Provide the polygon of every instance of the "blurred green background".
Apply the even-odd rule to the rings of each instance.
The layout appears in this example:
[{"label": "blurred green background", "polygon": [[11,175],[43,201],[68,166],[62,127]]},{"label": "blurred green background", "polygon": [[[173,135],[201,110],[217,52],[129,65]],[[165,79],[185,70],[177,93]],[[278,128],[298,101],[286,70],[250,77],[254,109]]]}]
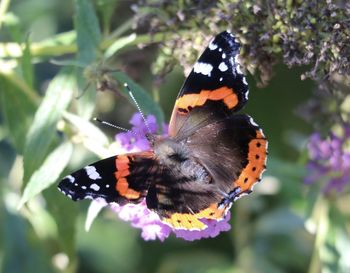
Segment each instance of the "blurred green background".
[{"label": "blurred green background", "polygon": [[[190,242],[171,237],[163,241],[143,241],[139,231],[119,219],[107,209],[96,219],[88,233],[83,229],[89,201],[74,203],[57,191],[56,184],[60,177],[95,160],[108,154],[109,144],[117,132],[89,121],[94,116],[128,128],[128,121],[136,109],[122,94],[120,83],[127,79],[141,95],[138,101],[146,113],[156,114],[159,119],[169,120],[174,101],[184,79],[183,68],[178,65],[157,84],[151,68],[160,52],[155,42],[161,42],[164,36],[155,34],[153,38],[140,25],[136,32],[132,27],[136,2],[111,0],[42,1],[38,0],[0,0],[0,93],[1,97],[0,132],[0,272],[8,273],[73,272],[85,273],[146,272],[172,273],[179,272],[251,272],[296,272],[350,272],[349,218],[348,195],[330,200],[323,197],[319,185],[305,186],[303,180],[307,158],[306,145],[314,127],[299,116],[298,108],[310,98],[315,85],[311,80],[300,81],[300,75],[307,67],[289,69],[283,63],[273,67],[273,77],[266,87],[258,89],[255,77],[248,75],[251,96],[245,109],[263,129],[269,141],[269,158],[263,181],[256,186],[253,194],[236,202],[232,208],[232,229],[216,238]],[[112,79],[104,70],[104,66],[121,72]]]}]

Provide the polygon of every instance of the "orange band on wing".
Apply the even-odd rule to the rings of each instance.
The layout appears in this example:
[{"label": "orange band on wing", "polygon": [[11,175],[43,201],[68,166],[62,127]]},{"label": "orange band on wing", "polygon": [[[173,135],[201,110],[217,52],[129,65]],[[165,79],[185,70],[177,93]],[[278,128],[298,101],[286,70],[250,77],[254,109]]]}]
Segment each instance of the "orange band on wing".
[{"label": "orange band on wing", "polygon": [[128,156],[124,155],[120,155],[116,157],[116,169],[120,171],[124,170],[129,169],[129,164],[130,160],[129,160]]},{"label": "orange band on wing", "polygon": [[267,145],[267,141],[263,134],[261,130],[256,130],[256,138],[250,141],[248,145],[248,163],[236,181],[232,182],[234,187],[240,187],[242,192],[249,191],[256,182],[260,181],[262,173],[266,169]]},{"label": "orange band on wing", "polygon": [[115,176],[117,179],[121,179],[120,178],[128,176],[130,173],[129,169],[125,169],[123,170],[117,170],[117,172],[115,172]]},{"label": "orange band on wing", "polygon": [[236,93],[230,88],[224,86],[220,88],[213,90],[203,90],[197,94],[186,94],[176,100],[175,106],[182,109],[186,109],[188,112],[192,108],[197,106],[201,106],[205,104],[207,100],[217,101],[222,100],[229,110],[233,108],[238,104],[238,98]]},{"label": "orange band on wing", "polygon": [[210,219],[218,221],[224,218],[226,212],[229,207],[226,207],[219,209],[217,204],[213,204],[209,207],[195,214],[185,213],[176,213],[172,214],[169,218],[162,218],[162,221],[175,229],[196,230],[202,230],[208,227],[199,219]]},{"label": "orange band on wing", "polygon": [[206,228],[208,226],[201,222],[195,215],[191,214],[187,214],[175,213],[170,216],[170,218],[164,218],[163,217],[162,222],[169,225],[175,229],[196,230],[202,230]]},{"label": "orange band on wing", "polygon": [[136,199],[140,198],[141,194],[141,193],[129,188],[129,185],[126,177],[130,174],[129,165],[130,160],[129,160],[128,156],[124,155],[121,155],[116,157],[116,168],[117,170],[114,174],[117,181],[115,187],[118,193],[122,196],[128,199]]}]

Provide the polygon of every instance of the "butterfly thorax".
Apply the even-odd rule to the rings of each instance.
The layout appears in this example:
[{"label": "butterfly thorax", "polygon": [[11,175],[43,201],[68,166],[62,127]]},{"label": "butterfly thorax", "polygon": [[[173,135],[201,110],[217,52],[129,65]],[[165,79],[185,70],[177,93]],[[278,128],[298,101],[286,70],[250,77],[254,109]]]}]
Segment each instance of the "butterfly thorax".
[{"label": "butterfly thorax", "polygon": [[171,173],[183,181],[195,181],[199,183],[203,183],[207,184],[211,183],[212,179],[208,172],[203,165],[199,163],[189,150],[184,144],[184,142],[177,142],[169,138],[164,139],[160,139],[154,143],[154,152],[160,164],[166,168],[171,171]]}]

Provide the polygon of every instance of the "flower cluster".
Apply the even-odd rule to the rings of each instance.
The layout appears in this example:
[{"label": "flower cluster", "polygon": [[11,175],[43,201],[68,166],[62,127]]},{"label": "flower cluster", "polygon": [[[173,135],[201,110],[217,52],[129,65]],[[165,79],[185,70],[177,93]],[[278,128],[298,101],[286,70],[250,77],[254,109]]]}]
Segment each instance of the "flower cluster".
[{"label": "flower cluster", "polygon": [[[167,66],[172,63],[174,58],[184,64],[193,63],[193,57],[198,50],[199,45],[203,45],[203,34],[218,33],[224,29],[231,29],[238,37],[242,44],[243,50],[242,66],[247,68],[251,72],[259,70],[256,76],[260,76],[261,83],[265,83],[272,77],[273,65],[279,62],[282,55],[284,63],[290,66],[309,65],[310,70],[302,76],[307,76],[317,80],[334,73],[348,75],[350,70],[350,49],[348,42],[350,23],[348,19],[350,15],[350,4],[346,1],[297,1],[286,5],[279,1],[269,1],[269,5],[262,1],[251,0],[241,1],[210,1],[198,0],[195,5],[190,1],[185,2],[180,10],[177,6],[177,2],[157,0],[140,0],[133,8],[135,12],[135,20],[144,28],[148,26],[150,34],[162,31],[170,34],[164,42],[163,54],[159,56],[157,72],[169,70]],[[157,11],[162,9],[162,15]],[[198,29],[192,26],[201,26]]]},{"label": "flower cluster", "polygon": [[201,231],[175,230],[163,223],[157,214],[147,208],[145,200],[138,204],[129,204],[122,206],[115,204],[111,206],[112,210],[116,212],[121,220],[131,222],[132,227],[138,228],[142,230],[141,235],[144,240],[154,240],[158,239],[163,241],[173,232],[176,237],[191,241],[204,238],[215,237],[221,232],[230,230],[230,225],[228,222],[230,219],[229,211],[224,220],[220,221],[204,219],[201,221],[208,226],[205,230]]},{"label": "flower cluster", "polygon": [[[190,241],[197,240],[203,238],[215,237],[221,232],[230,230],[231,226],[228,222],[230,219],[230,211],[226,214],[225,218],[220,221],[205,219],[201,219],[202,222],[207,225],[207,228],[201,231],[176,230],[165,224],[161,220],[158,214],[152,211],[147,208],[145,200],[144,200],[138,204],[128,204],[121,206],[115,203],[110,204],[111,209],[118,215],[120,219],[130,222],[133,227],[141,229],[141,235],[144,240],[154,240],[158,239],[163,241],[173,233],[177,237]],[[147,119],[148,129],[145,124],[140,113],[135,113],[129,122],[133,125],[132,131],[124,133],[120,133],[116,135],[116,141],[122,152],[135,152],[145,150],[150,148],[149,144],[144,135],[150,131],[155,134],[158,130],[158,126],[155,117],[151,115],[147,116],[146,121]],[[108,205],[104,200],[99,199],[92,202],[90,206],[86,222],[86,229],[89,229],[92,222],[102,208]],[[163,125],[163,133],[167,134],[167,126]]]},{"label": "flower cluster", "polygon": [[309,172],[305,179],[305,183],[310,184],[319,181],[325,180],[326,184],[323,192],[328,193],[332,191],[340,192],[344,191],[344,189],[350,182],[350,152],[348,139],[350,139],[350,125],[343,126],[343,133],[340,135],[336,135],[335,133],[331,133],[329,137],[323,140],[318,132],[311,135],[308,147],[310,158],[307,167]]}]

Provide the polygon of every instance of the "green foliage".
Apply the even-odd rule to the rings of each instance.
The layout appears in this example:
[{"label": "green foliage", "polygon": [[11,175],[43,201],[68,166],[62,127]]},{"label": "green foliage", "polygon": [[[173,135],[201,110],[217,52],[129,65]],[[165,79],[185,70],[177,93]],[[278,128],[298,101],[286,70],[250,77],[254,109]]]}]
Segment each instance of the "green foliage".
[{"label": "green foliage", "polygon": [[75,86],[73,75],[69,70],[63,70],[53,79],[48,87],[46,95],[37,110],[32,124],[28,131],[24,153],[23,163],[24,165],[24,183],[26,184],[33,173],[42,165],[44,158],[48,155],[50,147],[55,139],[56,134],[55,130],[58,122],[61,117],[64,110],[69,106]]},{"label": "green foliage", "polygon": [[[118,72],[114,72],[112,75],[118,82],[123,83],[127,83],[129,86],[137,102],[142,102],[142,109],[145,113],[146,114],[151,114],[155,115],[160,125],[164,122],[164,116],[162,111],[158,104],[154,101],[150,95],[138,85],[134,82],[126,75],[123,73]],[[130,98],[129,91],[125,88],[124,88],[119,91],[126,96],[133,105],[134,101]]]},{"label": "green foliage", "polygon": [[91,1],[89,0],[75,0],[75,9],[76,13],[74,22],[77,33],[77,38],[78,52],[77,57],[79,63],[86,66],[96,59],[96,58],[101,40],[101,35],[97,17]]},{"label": "green foliage", "polygon": [[34,172],[24,190],[21,200],[19,204],[19,209],[28,201],[58,180],[60,175],[68,163],[73,151],[72,143],[67,142],[62,144],[50,153],[40,167]]},{"label": "green foliage", "polygon": [[[76,0],[72,3],[53,0],[43,2],[39,0],[18,1],[2,0],[0,4],[0,257],[0,272],[87,272],[260,272],[350,272],[348,257],[350,252],[348,193],[325,196],[318,184],[308,188],[302,182],[307,172],[305,146],[311,126],[294,116],[293,111],[303,114],[312,124],[325,131],[350,120],[349,93],[349,5],[337,5],[329,1],[241,1],[229,0],[215,1],[156,1]],[[94,160],[111,154],[114,131],[98,127],[91,117],[96,116],[120,125],[126,124],[136,107],[123,83],[128,83],[143,113],[156,115],[159,124],[166,121],[162,106],[172,104],[182,80],[182,69],[169,72],[179,62],[188,73],[199,53],[213,35],[226,28],[232,29],[242,44],[242,66],[252,73],[257,81],[249,78],[251,94],[247,109],[263,127],[270,143],[268,170],[262,183],[256,186],[253,194],[236,202],[232,209],[232,230],[215,238],[191,243],[172,238],[164,242],[143,242],[137,230],[114,218],[114,214],[108,211],[96,220],[89,233],[84,233],[83,226],[86,210],[84,201],[81,209],[56,190],[56,184],[60,178]],[[295,108],[310,97],[312,86],[321,86],[322,97],[316,96],[303,107]],[[285,70],[276,63],[283,63],[291,67],[307,65],[298,70]],[[161,41],[161,47],[136,48]],[[312,78],[314,82],[299,83],[300,76]],[[255,85],[267,84],[271,80],[267,89],[258,90]],[[164,109],[167,114],[172,109]]]},{"label": "green foliage", "polygon": [[31,90],[27,90],[22,89],[19,85],[23,83],[17,76],[13,75],[0,75],[1,95],[1,106],[4,120],[12,143],[15,147],[19,154],[23,154],[25,144],[26,134],[32,121],[35,112],[36,104],[36,100],[30,94]]}]

